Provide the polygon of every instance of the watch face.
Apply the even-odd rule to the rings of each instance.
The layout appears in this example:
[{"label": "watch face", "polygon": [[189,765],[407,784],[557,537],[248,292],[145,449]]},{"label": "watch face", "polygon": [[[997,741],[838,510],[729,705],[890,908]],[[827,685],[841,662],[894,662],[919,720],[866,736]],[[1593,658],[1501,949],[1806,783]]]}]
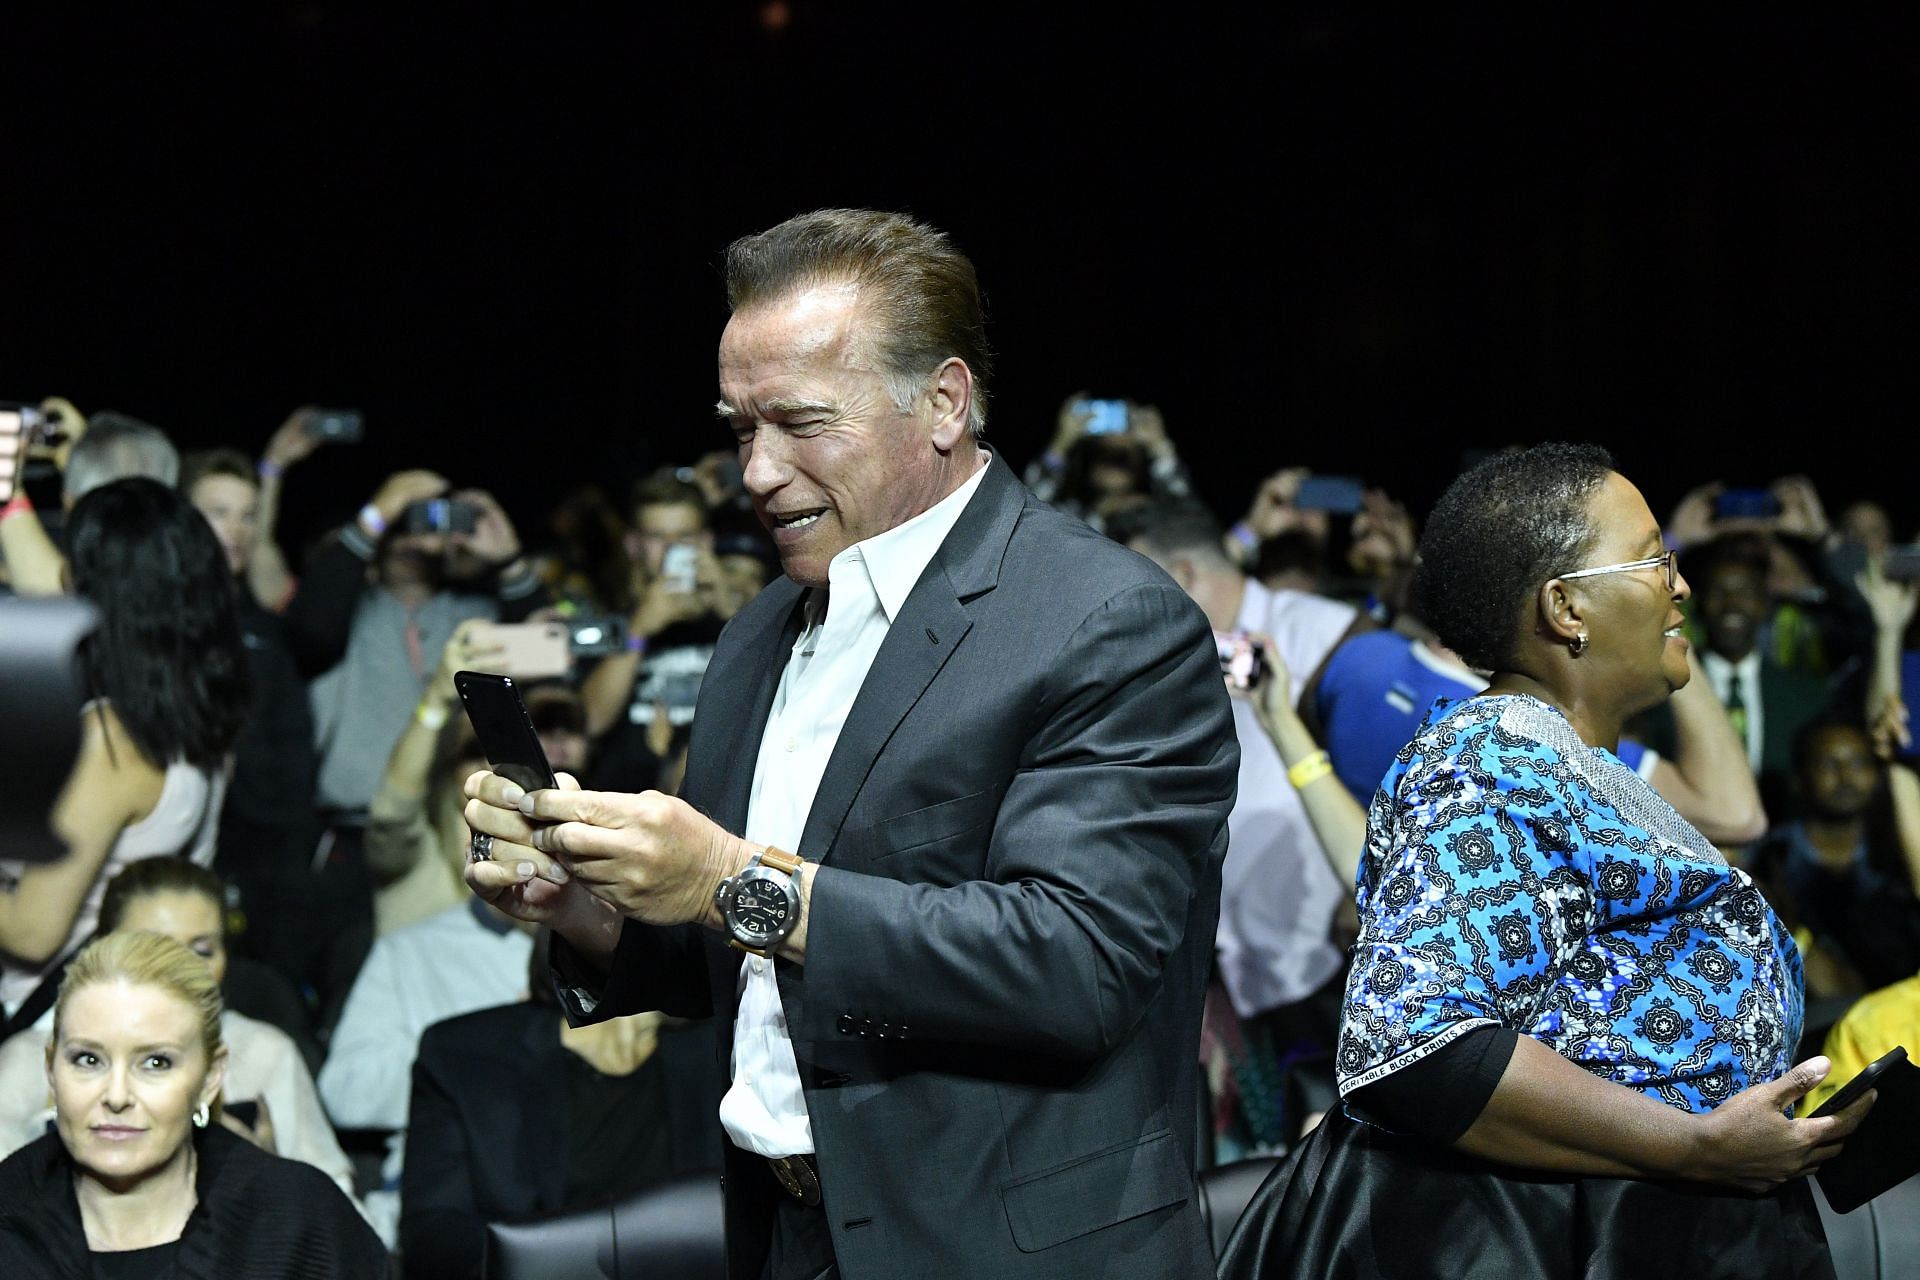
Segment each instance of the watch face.
[{"label": "watch face", "polygon": [[749,874],[741,877],[736,887],[728,917],[732,930],[742,938],[769,939],[782,934],[792,913],[787,888],[771,877]]}]

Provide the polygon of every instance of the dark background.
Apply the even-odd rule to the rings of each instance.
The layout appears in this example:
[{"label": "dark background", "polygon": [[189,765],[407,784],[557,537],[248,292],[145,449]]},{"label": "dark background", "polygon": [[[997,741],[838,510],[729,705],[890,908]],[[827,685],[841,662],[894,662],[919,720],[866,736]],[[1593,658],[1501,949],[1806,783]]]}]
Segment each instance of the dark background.
[{"label": "dark background", "polygon": [[1425,507],[1469,448],[1558,436],[1607,443],[1662,513],[1693,482],[1813,475],[1832,512],[1867,494],[1891,505],[1901,537],[1920,523],[1912,423],[1919,49],[1908,21],[1838,15],[1673,20],[1605,12],[1540,22],[1485,8],[1418,20],[1170,5],[1148,19],[1103,6],[993,10],[792,0],[776,4],[717,2],[423,13],[313,3],[244,5],[229,15],[141,17],[77,7],[0,21],[7,71],[0,395],[118,408],[166,426],[184,445],[259,445],[292,405],[307,401],[365,409],[368,443],[321,453],[293,476],[284,531],[295,540],[360,504],[385,471],[417,464],[496,489],[533,541],[543,509],[576,479],[616,480],[726,444],[711,415],[723,245],[792,213],[830,203],[907,209],[947,230],[976,261],[989,294],[1000,367],[989,434],[1018,465],[1043,446],[1060,398],[1079,388],[1159,402],[1205,496],[1232,519],[1264,473],[1290,462],[1367,476]]}]

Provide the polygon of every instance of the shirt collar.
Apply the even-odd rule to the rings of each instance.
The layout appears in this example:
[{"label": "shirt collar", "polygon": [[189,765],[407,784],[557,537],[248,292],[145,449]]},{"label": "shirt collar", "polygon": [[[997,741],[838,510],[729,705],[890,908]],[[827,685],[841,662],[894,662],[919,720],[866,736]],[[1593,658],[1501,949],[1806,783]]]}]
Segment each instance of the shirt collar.
[{"label": "shirt collar", "polygon": [[982,448],[982,462],[976,472],[955,491],[930,508],[895,527],[841,551],[829,566],[830,581],[835,571],[856,564],[862,565],[889,625],[896,618],[913,589],[980,486],[992,457]]},{"label": "shirt collar", "polygon": [[1751,698],[1757,688],[1757,683],[1762,673],[1762,654],[1758,645],[1736,664],[1703,647],[1700,652],[1701,662],[1723,702],[1730,682],[1735,673],[1739,676],[1742,686],[1743,698]]}]

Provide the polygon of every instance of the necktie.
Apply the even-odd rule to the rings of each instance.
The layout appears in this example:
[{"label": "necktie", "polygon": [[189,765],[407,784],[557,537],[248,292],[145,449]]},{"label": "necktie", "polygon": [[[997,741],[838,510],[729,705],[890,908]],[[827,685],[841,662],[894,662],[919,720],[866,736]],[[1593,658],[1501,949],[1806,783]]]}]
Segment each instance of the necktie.
[{"label": "necktie", "polygon": [[1751,759],[1752,749],[1748,732],[1748,715],[1741,673],[1737,667],[1730,672],[1725,705],[1729,719],[1743,747]]}]

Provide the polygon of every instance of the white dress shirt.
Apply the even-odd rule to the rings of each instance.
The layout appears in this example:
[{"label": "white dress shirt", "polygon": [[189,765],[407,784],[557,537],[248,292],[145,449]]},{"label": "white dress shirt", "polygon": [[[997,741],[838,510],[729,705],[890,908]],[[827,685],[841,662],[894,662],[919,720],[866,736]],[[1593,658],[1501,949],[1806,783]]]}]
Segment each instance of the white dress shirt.
[{"label": "white dress shirt", "polygon": [[1751,768],[1758,773],[1763,758],[1764,726],[1761,702],[1762,655],[1758,645],[1743,659],[1736,664],[1705,648],[1700,651],[1701,664],[1724,708],[1728,704],[1731,686],[1737,673],[1746,720],[1745,744]]},{"label": "white dress shirt", "polygon": [[[987,468],[984,457],[980,469],[952,494],[911,520],[840,552],[828,565],[829,589],[810,591],[803,606],[806,621],[779,682],[759,747],[744,835],[748,840],[808,856],[799,845],[815,795],[842,728],[892,622],[978,488]],[[720,1106],[720,1121],[736,1146],[770,1157],[812,1153],[815,1149],[801,1081],[771,961],[748,955],[741,966],[730,1087]]]}]

